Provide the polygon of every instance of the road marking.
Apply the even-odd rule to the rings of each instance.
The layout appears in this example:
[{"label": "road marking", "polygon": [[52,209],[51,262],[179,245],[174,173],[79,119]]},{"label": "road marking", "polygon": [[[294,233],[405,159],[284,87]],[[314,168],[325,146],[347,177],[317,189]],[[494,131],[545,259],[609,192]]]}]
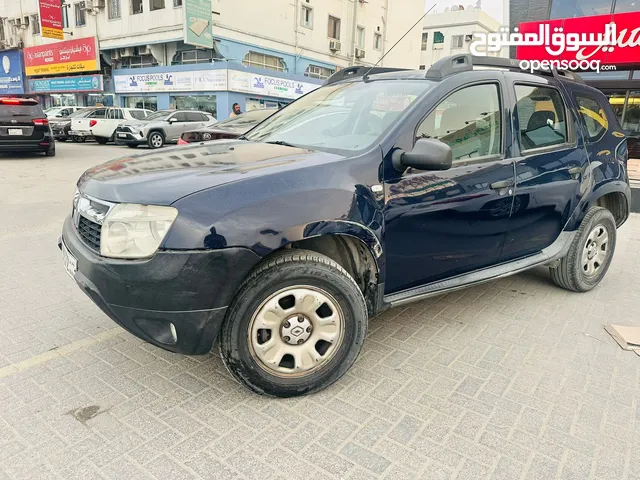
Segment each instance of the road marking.
[{"label": "road marking", "polygon": [[0,368],[0,378],[17,374],[34,366],[42,364],[55,359],[68,356],[77,351],[95,344],[103,342],[126,331],[118,326],[100,333],[94,336],[79,340],[39,354],[22,361]]}]

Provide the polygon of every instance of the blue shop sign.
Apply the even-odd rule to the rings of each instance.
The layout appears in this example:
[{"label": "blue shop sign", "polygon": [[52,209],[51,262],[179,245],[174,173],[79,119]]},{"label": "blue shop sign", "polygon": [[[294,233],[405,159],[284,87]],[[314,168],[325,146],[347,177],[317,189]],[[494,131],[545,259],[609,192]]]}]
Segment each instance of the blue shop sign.
[{"label": "blue shop sign", "polygon": [[21,52],[17,49],[12,51],[8,51],[0,52],[0,95],[9,95],[24,94],[23,73]]},{"label": "blue shop sign", "polygon": [[48,78],[34,79],[29,79],[29,89],[30,93],[54,93],[77,92],[101,92],[103,89],[103,80],[102,75],[97,74],[95,75],[89,75],[69,77]]}]

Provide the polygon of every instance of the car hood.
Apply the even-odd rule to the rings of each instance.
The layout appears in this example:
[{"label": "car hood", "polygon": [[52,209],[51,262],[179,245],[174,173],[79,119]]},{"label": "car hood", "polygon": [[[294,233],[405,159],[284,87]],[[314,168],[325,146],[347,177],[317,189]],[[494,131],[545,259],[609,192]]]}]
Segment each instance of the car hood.
[{"label": "car hood", "polygon": [[87,170],[78,181],[78,188],[82,193],[105,201],[165,205],[169,205],[183,197],[202,190],[237,181],[247,180],[256,176],[267,175],[307,166],[331,163],[345,157],[325,152],[312,151],[301,148],[233,140],[167,148],[143,154],[119,158]]},{"label": "car hood", "polygon": [[71,118],[68,118],[64,119],[49,119],[49,124],[52,125],[62,126],[70,124],[72,119]]}]

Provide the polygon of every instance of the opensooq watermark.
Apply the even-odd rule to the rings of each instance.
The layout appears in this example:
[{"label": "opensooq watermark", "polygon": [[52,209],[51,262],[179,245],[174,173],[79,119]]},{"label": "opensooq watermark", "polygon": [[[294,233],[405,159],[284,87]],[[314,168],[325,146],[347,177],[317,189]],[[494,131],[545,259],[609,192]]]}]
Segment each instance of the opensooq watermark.
[{"label": "opensooq watermark", "polygon": [[[549,24],[539,24],[539,31],[522,33],[517,27],[510,33],[509,27],[501,27],[497,33],[490,33],[478,32],[473,34],[475,38],[470,47],[470,52],[474,55],[484,56],[501,50],[505,47],[543,47],[550,59],[523,59],[518,63],[521,69],[531,71],[556,69],[565,70],[602,71],[616,69],[615,65],[602,65],[601,60],[591,58],[598,52],[612,52],[617,45],[616,24],[612,22],[605,25],[605,33],[565,33],[562,27],[555,27],[552,33]],[[575,52],[575,58],[553,58],[565,54],[565,52]]]}]

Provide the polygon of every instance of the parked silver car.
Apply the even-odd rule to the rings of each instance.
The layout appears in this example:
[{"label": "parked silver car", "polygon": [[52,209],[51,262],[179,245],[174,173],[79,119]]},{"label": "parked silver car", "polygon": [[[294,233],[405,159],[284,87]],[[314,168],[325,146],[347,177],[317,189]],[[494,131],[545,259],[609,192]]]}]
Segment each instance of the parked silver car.
[{"label": "parked silver car", "polygon": [[195,128],[199,128],[217,121],[215,117],[206,112],[187,110],[161,110],[150,115],[143,120],[126,123],[117,127],[115,134],[115,140],[117,144],[126,145],[132,148],[145,144],[154,149],[162,147],[167,143],[176,143],[184,132]]}]

